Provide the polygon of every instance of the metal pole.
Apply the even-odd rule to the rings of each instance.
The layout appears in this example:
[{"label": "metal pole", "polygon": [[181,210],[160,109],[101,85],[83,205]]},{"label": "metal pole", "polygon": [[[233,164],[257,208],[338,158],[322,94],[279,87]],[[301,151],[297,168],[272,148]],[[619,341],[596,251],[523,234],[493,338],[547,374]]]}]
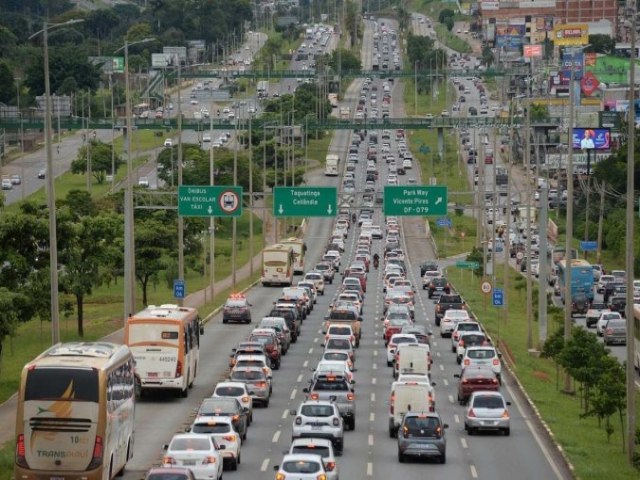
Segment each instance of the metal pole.
[{"label": "metal pole", "polygon": [[52,345],[60,342],[59,308],[58,275],[57,236],[56,230],[57,226],[54,173],[53,168],[52,135],[52,112],[49,71],[48,34],[48,26],[45,21],[43,31],[44,53],[44,71],[46,106],[45,123],[45,135],[47,168],[46,177],[49,228],[50,258],[50,281],[51,285],[50,296],[50,305],[52,328]]},{"label": "metal pole", "polygon": [[[573,182],[573,135],[575,108],[574,79],[575,74],[573,65],[572,65],[569,85],[570,109],[568,135],[567,186],[565,259],[567,267],[565,270],[564,277],[565,284],[564,289],[564,338],[566,343],[571,338],[572,322],[572,291],[571,287],[572,279],[572,254],[573,232],[573,195],[574,191]],[[564,383],[564,388],[565,392],[572,392],[572,386],[571,377],[565,370]]]},{"label": "metal pole", "polygon": [[[210,245],[210,256],[209,260],[210,268],[210,281],[211,301],[214,301],[215,289],[215,218],[210,216],[209,223]],[[210,185],[214,187],[215,179],[214,148],[210,144]],[[211,105],[210,126],[210,135],[213,136],[213,104]]]},{"label": "metal pole", "polygon": [[[177,119],[178,133],[178,188],[182,185],[183,177],[183,163],[182,140],[182,121],[181,98],[181,60],[178,58],[178,89],[177,93],[178,111],[178,121]],[[184,273],[184,218],[178,214],[178,279],[184,281],[185,276]],[[178,304],[182,307],[184,299],[178,299]]]},{"label": "metal pole", "polygon": [[125,307],[124,316],[125,320],[131,315],[135,314],[135,292],[136,288],[135,277],[134,250],[134,223],[132,174],[133,176],[132,138],[131,101],[129,75],[128,52],[129,43],[125,40],[125,78],[127,141],[127,173],[125,197],[125,256],[124,260],[125,264],[125,279],[124,283],[125,293]]},{"label": "metal pole", "polygon": [[[234,290],[237,282],[236,268],[237,252],[237,217],[232,217],[232,256],[231,260],[232,276],[232,286]],[[234,117],[234,123],[235,139],[236,145],[234,149],[233,176],[233,186],[238,184],[237,170],[238,156],[238,149],[240,145],[238,137],[238,131],[237,108]]]},{"label": "metal pole", "polygon": [[418,113],[418,98],[417,93],[418,89],[417,84],[417,67],[418,61],[415,61],[414,64],[414,113],[417,117]]},{"label": "metal pole", "polygon": [[603,239],[604,208],[605,192],[605,187],[604,182],[600,182],[600,195],[599,216],[597,238],[597,248],[596,263],[601,264],[602,243]]},{"label": "metal pole", "polygon": [[252,118],[249,114],[249,140],[248,144],[249,166],[249,191],[250,195],[249,206],[250,211],[249,214],[249,255],[250,273],[250,277],[253,277],[254,271],[254,264],[253,260],[254,254],[253,222],[253,173],[252,140]]},{"label": "metal pole", "polygon": [[111,190],[113,190],[115,183],[115,149],[114,145],[115,139],[115,130],[114,107],[114,101],[113,82],[112,75],[109,75],[109,81],[111,96],[111,117],[112,125],[111,132],[112,130],[111,149],[111,165],[112,167],[111,172],[112,176],[111,185]]},{"label": "metal pole", "polygon": [[[530,351],[533,347],[533,291],[531,267],[532,247],[531,237],[532,235],[531,228],[532,224],[531,213],[533,203],[532,198],[531,165],[530,153],[531,145],[530,138],[531,134],[530,127],[530,118],[531,102],[529,100],[526,111],[525,144],[524,160],[526,173],[525,178],[527,179],[526,204],[526,222],[527,234],[526,251],[527,255],[526,262],[526,290],[527,342],[527,347]],[[531,93],[529,88],[529,99]]]},{"label": "metal pole", "polygon": [[635,139],[636,130],[635,117],[635,87],[637,14],[635,3],[633,1],[633,18],[631,32],[631,58],[630,87],[628,117],[627,165],[626,206],[626,254],[625,259],[627,275],[626,307],[625,308],[627,321],[626,350],[626,446],[629,463],[633,465],[635,452],[636,406],[635,397],[636,393],[635,384],[635,332],[633,291],[634,267],[634,211]]},{"label": "metal pole", "polygon": [[538,277],[539,281],[538,302],[539,348],[541,348],[546,340],[548,335],[547,314],[547,287],[546,289],[548,262],[547,264],[548,248],[547,234],[548,218],[548,184],[542,187],[540,194],[540,205],[539,234],[540,238],[539,267]]}]

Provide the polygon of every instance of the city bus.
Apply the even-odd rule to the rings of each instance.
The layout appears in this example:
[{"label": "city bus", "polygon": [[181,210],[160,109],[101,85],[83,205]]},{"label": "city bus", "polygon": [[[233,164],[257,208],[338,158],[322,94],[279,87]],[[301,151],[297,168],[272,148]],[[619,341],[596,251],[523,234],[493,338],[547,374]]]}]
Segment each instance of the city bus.
[{"label": "city bus", "polygon": [[640,304],[634,304],[633,308],[634,314],[634,342],[635,346],[634,367],[636,371],[640,372]]},{"label": "city bus", "polygon": [[151,390],[176,393],[183,397],[188,397],[188,389],[192,387],[198,370],[200,336],[203,332],[197,309],[184,307],[172,304],[165,304],[158,306],[150,305],[145,309],[128,318],[125,327],[124,343],[131,349],[136,362],[135,377],[140,396]]},{"label": "city bus", "polygon": [[135,400],[134,357],[127,346],[104,342],[74,342],[54,345],[23,367],[17,401],[14,479],[110,480],[123,471],[127,462],[133,457]]},{"label": "city bus", "polygon": [[263,286],[272,285],[292,285],[294,272],[295,254],[293,248],[289,245],[279,244],[275,244],[263,249],[262,254],[262,269],[261,282]]},{"label": "city bus", "polygon": [[281,244],[289,246],[293,249],[294,255],[294,268],[293,266],[294,275],[304,273],[304,264],[305,256],[307,249],[306,244],[303,239],[293,237],[279,241]]},{"label": "city bus", "polygon": [[[593,291],[594,279],[593,269],[590,263],[583,259],[571,259],[571,293],[572,297],[580,292],[584,292],[589,301],[593,301],[594,295]],[[560,293],[563,304],[565,301],[565,282],[567,263],[564,258],[557,263],[558,271],[558,280],[560,287]]]}]

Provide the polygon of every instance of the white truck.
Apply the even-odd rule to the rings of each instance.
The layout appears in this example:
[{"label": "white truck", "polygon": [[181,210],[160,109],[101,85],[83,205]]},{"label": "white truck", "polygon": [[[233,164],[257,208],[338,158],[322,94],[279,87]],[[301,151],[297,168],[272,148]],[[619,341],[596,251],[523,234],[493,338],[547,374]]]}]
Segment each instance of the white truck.
[{"label": "white truck", "polygon": [[347,107],[344,107],[340,108],[340,119],[345,120],[349,120],[350,118],[350,109]]},{"label": "white truck", "polygon": [[269,82],[267,81],[260,81],[257,83],[257,87],[256,91],[259,98],[264,98],[268,96],[268,90]]},{"label": "white truck", "polygon": [[339,172],[339,165],[340,159],[339,155],[333,154],[328,154],[326,157],[325,176],[338,176]]}]

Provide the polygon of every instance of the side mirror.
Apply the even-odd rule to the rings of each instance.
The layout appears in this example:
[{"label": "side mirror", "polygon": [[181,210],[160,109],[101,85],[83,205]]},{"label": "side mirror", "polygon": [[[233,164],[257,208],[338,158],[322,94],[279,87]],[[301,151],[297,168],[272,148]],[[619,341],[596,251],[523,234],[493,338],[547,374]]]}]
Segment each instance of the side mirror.
[{"label": "side mirror", "polygon": [[437,385],[436,382],[432,382],[431,385],[431,386],[435,387]]},{"label": "side mirror", "polygon": [[309,389],[310,388],[306,387],[302,389],[303,393],[309,393]]},{"label": "side mirror", "polygon": [[250,395],[255,395],[255,392],[253,391],[248,391],[247,393]]},{"label": "side mirror", "polygon": [[453,374],[454,378],[458,378],[459,379],[461,377],[460,374],[454,374],[454,376]]},{"label": "side mirror", "polygon": [[273,468],[273,470],[277,472],[279,469],[279,465],[274,465]]},{"label": "side mirror", "polygon": [[200,335],[204,335],[205,329],[204,331],[204,327],[201,323],[199,331]]},{"label": "side mirror", "polygon": [[298,412],[294,409],[290,409],[289,412],[291,416],[295,416],[297,413]]},{"label": "side mirror", "polygon": [[448,429],[449,427],[449,425],[445,423],[443,426],[444,429]]},{"label": "side mirror", "polygon": [[356,383],[356,381],[352,379],[350,383],[352,384],[350,385],[355,385]]},{"label": "side mirror", "polygon": [[222,444],[219,444],[218,446],[218,450],[224,450],[226,449],[226,445]]},{"label": "side mirror", "polygon": [[360,323],[361,321],[362,323],[363,319],[362,317],[358,317],[357,319]]},{"label": "side mirror", "polygon": [[167,444],[163,444],[161,448],[163,449],[161,450],[166,450],[164,451],[168,450],[169,445]]},{"label": "side mirror", "polygon": [[509,401],[507,401],[506,404],[507,406],[511,406],[511,402]]},{"label": "side mirror", "polygon": [[186,432],[184,433],[189,433],[191,429],[190,427],[186,427],[184,431]]}]

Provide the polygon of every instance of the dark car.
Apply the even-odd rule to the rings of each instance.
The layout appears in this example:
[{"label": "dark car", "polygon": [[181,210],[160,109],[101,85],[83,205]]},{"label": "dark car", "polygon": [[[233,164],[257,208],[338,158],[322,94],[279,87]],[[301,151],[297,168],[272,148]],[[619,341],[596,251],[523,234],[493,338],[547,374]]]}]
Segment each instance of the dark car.
[{"label": "dark car", "polygon": [[244,441],[247,435],[247,413],[237,399],[232,397],[210,397],[203,400],[195,417],[218,416],[231,417],[234,428]]},{"label": "dark car", "polygon": [[609,308],[611,311],[620,313],[623,317],[625,316],[626,300],[626,296],[620,296],[616,295],[611,298],[609,304]]},{"label": "dark car", "polygon": [[251,311],[250,309],[251,305],[244,294],[232,294],[227,300],[223,308],[223,313],[222,322],[225,324],[231,321],[247,323],[251,323]]},{"label": "dark car", "polygon": [[438,271],[439,269],[437,262],[433,261],[426,261],[420,264],[420,277],[424,276],[425,272],[430,271]]},{"label": "dark car", "polygon": [[428,457],[437,458],[441,464],[446,463],[446,445],[445,430],[449,426],[443,423],[438,413],[432,412],[414,412],[408,411],[403,418],[398,431],[398,459],[400,463],[403,463],[407,457]]},{"label": "dark car", "polygon": [[588,298],[584,292],[578,292],[572,296],[572,301],[571,316],[578,315],[582,315],[586,316],[590,303]]},{"label": "dark car", "polygon": [[428,285],[428,299],[444,294],[450,294],[451,289],[449,283],[446,278],[442,277],[434,277]]},{"label": "dark car", "polygon": [[291,339],[292,343],[296,343],[301,329],[301,318],[298,311],[295,306],[276,305],[269,313],[269,317],[283,317],[285,320],[291,332]]},{"label": "dark car", "polygon": [[472,392],[481,390],[498,391],[500,387],[498,378],[491,368],[487,367],[475,367],[471,366],[463,369],[461,373],[453,376],[459,379],[457,399],[461,406],[466,404]]},{"label": "dark car", "polygon": [[276,334],[273,330],[267,329],[255,329],[250,335],[248,339],[250,341],[257,341],[263,344],[267,353],[267,356],[270,358],[272,367],[276,370],[280,368],[281,360],[281,347]]}]

